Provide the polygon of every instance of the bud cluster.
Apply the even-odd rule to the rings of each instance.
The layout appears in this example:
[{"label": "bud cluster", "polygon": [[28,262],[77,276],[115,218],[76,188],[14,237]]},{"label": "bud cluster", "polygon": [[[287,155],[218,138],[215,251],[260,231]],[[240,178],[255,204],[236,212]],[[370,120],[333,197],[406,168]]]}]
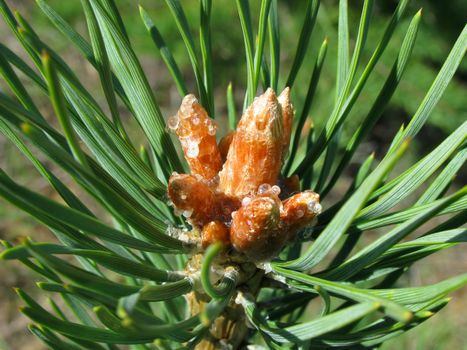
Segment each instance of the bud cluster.
[{"label": "bud cluster", "polygon": [[290,89],[286,88],[278,98],[272,89],[257,97],[244,113],[235,132],[229,133],[216,144],[216,126],[193,95],[187,95],[183,100],[177,115],[169,119],[168,124],[169,128],[175,131],[181,143],[191,174],[171,174],[168,185],[168,194],[177,211],[185,216],[194,228],[201,232],[201,244],[205,247],[217,241],[221,241],[227,246],[231,246],[252,261],[263,261],[275,256],[287,242],[294,238],[298,231],[311,224],[313,220],[320,212],[319,195],[311,191],[299,192],[299,179],[295,176],[284,179],[279,178],[281,167],[289,146],[294,111],[290,99]]}]

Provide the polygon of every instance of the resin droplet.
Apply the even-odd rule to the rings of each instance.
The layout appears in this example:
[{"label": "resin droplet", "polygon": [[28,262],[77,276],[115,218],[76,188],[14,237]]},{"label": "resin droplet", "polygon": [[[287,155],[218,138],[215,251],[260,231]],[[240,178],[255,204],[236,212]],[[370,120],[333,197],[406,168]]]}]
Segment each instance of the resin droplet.
[{"label": "resin droplet", "polygon": [[279,186],[275,185],[273,186],[272,186],[270,190],[273,195],[278,196],[279,196],[279,195],[281,192],[281,190]]},{"label": "resin droplet", "polygon": [[190,218],[193,212],[193,209],[191,208],[187,210],[184,210],[182,214],[185,218]]},{"label": "resin droplet", "polygon": [[192,140],[188,140],[190,141],[187,141],[186,155],[188,158],[194,158],[198,156],[199,154],[199,146],[197,142]]},{"label": "resin droplet", "polygon": [[271,185],[267,184],[263,184],[259,186],[258,189],[257,193],[260,194],[264,194],[270,191],[271,187]]},{"label": "resin droplet", "polygon": [[245,206],[247,205],[251,202],[252,198],[247,196],[243,198],[241,204],[243,205],[241,206]]},{"label": "resin droplet", "polygon": [[180,120],[179,119],[178,115],[176,115],[171,117],[170,117],[167,122],[168,128],[175,131],[178,128]]},{"label": "resin droplet", "polygon": [[190,118],[192,114],[195,110],[195,105],[198,104],[198,100],[196,98],[193,94],[188,94],[190,95],[187,95],[183,98],[182,103],[179,110],[181,118],[183,119]]},{"label": "resin droplet", "polygon": [[208,117],[207,113],[204,109],[198,102],[194,95],[187,95],[183,100],[177,115],[178,123],[174,120],[169,120],[169,128],[175,127],[175,131],[181,143],[187,161],[190,167],[192,174],[198,174],[206,179],[210,179],[216,175],[220,170],[222,166],[222,162],[215,138],[216,127],[213,121]]},{"label": "resin droplet", "polygon": [[215,136],[216,134],[217,128],[213,123],[209,125],[208,126],[208,134],[212,136]]},{"label": "resin droplet", "polygon": [[322,208],[320,203],[313,201],[312,201],[308,203],[307,207],[309,212],[316,215],[321,213]]}]

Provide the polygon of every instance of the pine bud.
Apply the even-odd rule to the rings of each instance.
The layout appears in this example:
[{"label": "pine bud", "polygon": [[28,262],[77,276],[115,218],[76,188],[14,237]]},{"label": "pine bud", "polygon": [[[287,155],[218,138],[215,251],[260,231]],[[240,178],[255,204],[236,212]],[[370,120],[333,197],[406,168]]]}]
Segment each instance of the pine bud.
[{"label": "pine bud", "polygon": [[216,242],[221,242],[225,245],[229,245],[230,243],[229,235],[229,231],[225,224],[221,222],[216,220],[217,221],[212,221],[205,225],[202,230],[202,246],[205,248],[212,244]]},{"label": "pine bud", "polygon": [[281,106],[283,119],[283,129],[284,129],[282,145],[283,145],[282,154],[282,159],[284,159],[287,155],[289,147],[291,137],[291,133],[292,125],[294,114],[294,109],[292,104],[290,100],[290,88],[286,87],[283,91],[278,97],[278,101]]},{"label": "pine bud", "polygon": [[175,131],[181,143],[185,157],[189,165],[192,174],[197,174],[206,179],[210,179],[217,175],[222,166],[221,156],[216,143],[216,127],[213,121],[210,119],[205,110],[198,102],[194,95],[191,94],[184,97],[180,108],[177,114],[169,119],[168,124],[169,128]]},{"label": "pine bud", "polygon": [[321,211],[321,206],[319,202],[319,196],[317,193],[310,191],[303,191],[305,192],[298,193],[283,201],[283,206],[280,217],[283,229],[293,235],[299,230],[311,224],[313,220]]},{"label": "pine bud", "polygon": [[192,175],[182,174],[174,174],[169,178],[168,189],[168,194],[170,199],[178,211],[180,212],[194,224],[201,226],[212,220],[215,215],[215,211],[214,210],[216,201],[215,194],[203,180]]},{"label": "pine bud", "polygon": [[243,253],[250,259],[256,261],[264,260],[273,256],[282,246],[285,240],[280,237],[279,227],[280,211],[280,202],[268,196],[261,196],[255,198],[232,215],[232,222],[230,232],[230,240],[235,249]]},{"label": "pine bud", "polygon": [[281,108],[273,89],[268,89],[264,94],[254,100],[251,106],[247,109],[239,122],[228,153],[226,161],[220,174],[220,180],[219,189],[229,195],[234,195],[241,198],[249,194],[253,194],[259,186],[264,183],[272,185],[276,184],[282,161],[283,135],[283,124]]},{"label": "pine bud", "polygon": [[[177,210],[187,217],[196,230],[201,231],[201,246],[206,247],[219,240],[227,246],[231,245],[251,261],[265,261],[277,255],[287,242],[293,238],[298,231],[310,225],[315,217],[320,213],[319,195],[311,191],[299,193],[300,183],[297,175],[278,181],[280,168],[288,150],[294,110],[290,100],[290,89],[286,88],[277,99],[273,90],[269,89],[255,100],[247,109],[238,124],[237,130],[228,134],[222,138],[218,146],[215,142],[215,128],[205,111],[191,94],[185,97],[176,118],[169,121],[169,127],[175,130],[182,144],[183,149],[193,175],[171,175],[168,186],[169,196]],[[221,170],[221,163],[225,158],[225,162]]]}]

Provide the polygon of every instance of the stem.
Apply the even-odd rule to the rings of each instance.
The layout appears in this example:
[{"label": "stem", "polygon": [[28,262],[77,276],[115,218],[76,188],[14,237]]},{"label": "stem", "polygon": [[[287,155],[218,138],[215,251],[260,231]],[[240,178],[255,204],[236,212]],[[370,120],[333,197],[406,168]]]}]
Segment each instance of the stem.
[{"label": "stem", "polygon": [[[231,295],[230,299],[222,312],[212,321],[210,325],[194,348],[196,350],[218,350],[223,349],[227,344],[231,350],[239,349],[245,339],[248,330],[246,322],[246,316],[243,307],[235,302],[236,292],[234,291]],[[239,272],[237,290],[240,289],[256,296],[259,291],[264,275],[264,271],[256,268],[252,263],[244,263],[234,267]],[[199,289],[192,292],[187,297],[192,315],[203,314],[208,304],[212,299],[204,290]],[[197,254],[192,257],[188,263],[187,267],[187,271],[201,271],[203,258],[203,254]],[[228,261],[223,261],[221,255],[222,266],[232,266],[232,263]]]}]

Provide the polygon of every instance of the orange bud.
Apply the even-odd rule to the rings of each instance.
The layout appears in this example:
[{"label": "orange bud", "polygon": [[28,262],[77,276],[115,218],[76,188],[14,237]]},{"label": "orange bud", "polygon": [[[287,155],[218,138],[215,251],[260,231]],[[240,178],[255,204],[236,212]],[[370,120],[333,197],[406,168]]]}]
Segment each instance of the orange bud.
[{"label": "orange bud", "polygon": [[229,232],[225,224],[219,221],[212,221],[203,226],[202,232],[202,244],[203,248],[207,247],[211,244],[219,241],[226,245],[230,244],[229,236]]},{"label": "orange bud", "polygon": [[251,106],[246,110],[239,123],[222,170],[219,174],[220,178],[219,189],[227,194],[241,198],[248,194],[255,193],[259,185],[264,184],[276,185],[282,161],[283,135],[283,124],[281,108],[273,89],[268,89],[264,94],[255,99]]},{"label": "orange bud", "polygon": [[303,191],[305,192],[298,193],[283,201],[283,206],[280,217],[281,223],[284,229],[289,232],[289,238],[299,230],[311,224],[312,220],[321,212],[321,206],[319,202],[319,195],[311,191]]},{"label": "orange bud", "polygon": [[294,109],[292,104],[290,100],[290,88],[286,87],[283,91],[278,97],[278,101],[281,106],[282,110],[283,122],[283,127],[284,131],[282,145],[283,143],[282,156],[283,160],[287,155],[290,142],[292,125],[294,114]]},{"label": "orange bud", "polygon": [[227,195],[221,192],[215,192],[216,200],[216,208],[212,209],[216,211],[217,218],[225,222],[231,221],[231,214],[235,211],[239,209],[241,205],[240,199],[236,197]]},{"label": "orange bud", "polygon": [[192,223],[201,226],[212,220],[215,215],[214,207],[215,209],[216,199],[214,193],[205,182],[192,175],[180,174],[174,174],[169,178],[168,189],[168,196],[173,203],[177,210],[181,211],[185,217],[189,218]]},{"label": "orange bud", "polygon": [[190,167],[192,174],[197,174],[207,179],[210,179],[217,175],[222,166],[221,156],[216,143],[216,127],[214,123],[208,116],[206,111],[198,102],[194,95],[191,94],[184,97],[180,108],[177,114],[169,119],[168,124],[169,128],[175,131],[181,143],[185,157]]},{"label": "orange bud", "polygon": [[234,136],[235,135],[235,131],[231,131],[223,137],[222,138],[219,142],[218,146],[221,156],[223,162],[225,162],[231,144]]},{"label": "orange bud", "polygon": [[236,250],[243,253],[252,260],[259,261],[264,260],[273,256],[281,249],[287,237],[281,237],[281,233],[278,229],[280,213],[280,202],[271,197],[265,196],[261,196],[255,198],[232,215],[232,222],[230,232],[230,240]]},{"label": "orange bud", "polygon": [[[320,212],[319,195],[311,191],[299,193],[300,183],[297,175],[278,181],[280,168],[288,150],[294,112],[290,99],[290,89],[286,88],[277,99],[273,90],[269,89],[255,100],[244,113],[238,124],[237,130],[224,136],[217,146],[215,140],[216,127],[192,94],[184,98],[177,116],[170,118],[169,127],[175,131],[181,142],[184,153],[193,175],[174,174],[170,177],[168,185],[168,194],[177,210],[187,217],[197,232],[201,231],[201,245],[205,248],[215,242],[222,242],[233,247],[251,261],[264,261],[276,256],[287,242],[301,229],[311,224],[313,220]],[[225,160],[223,167],[220,163]]]}]

